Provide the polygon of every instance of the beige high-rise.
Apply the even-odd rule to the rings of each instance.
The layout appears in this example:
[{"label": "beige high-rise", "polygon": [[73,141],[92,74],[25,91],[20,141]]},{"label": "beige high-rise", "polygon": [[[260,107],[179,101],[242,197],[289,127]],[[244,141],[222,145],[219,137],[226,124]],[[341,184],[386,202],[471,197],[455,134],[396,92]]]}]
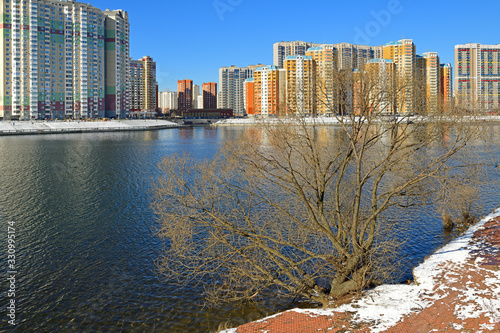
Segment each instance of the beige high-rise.
[{"label": "beige high-rise", "polygon": [[452,67],[450,63],[445,64],[440,64],[440,97],[442,104],[442,111],[446,112],[450,111],[453,105],[453,90]]},{"label": "beige high-rise", "polygon": [[377,59],[382,58],[383,52],[383,46],[376,46],[358,45],[347,43],[338,43],[333,45],[336,50],[337,58],[337,68],[340,70],[346,70],[359,69],[371,59]]},{"label": "beige high-rise", "polygon": [[138,60],[132,60],[130,64],[130,87],[131,107],[131,111],[136,112],[151,113],[155,111],[157,107],[156,102],[156,64],[151,57],[145,56]]},{"label": "beige high-rise", "polygon": [[285,42],[283,41],[273,44],[273,65],[279,68],[283,68],[284,61],[288,56],[301,55],[303,56],[309,48],[313,47],[317,47],[322,44],[301,41],[297,41]]},{"label": "beige high-rise", "polygon": [[355,101],[354,106],[356,115],[365,112],[367,108],[371,112],[377,112],[391,114],[395,112],[394,95],[396,92],[396,67],[392,59],[371,59],[366,63],[365,70],[365,78],[374,82],[367,85],[372,88],[367,96],[368,106],[360,105],[364,102],[364,98],[354,96]]},{"label": "beige high-rise", "polygon": [[331,114],[336,113],[337,107],[335,89],[334,89],[337,67],[337,50],[333,44],[325,44],[318,47],[309,48],[306,53],[306,56],[310,56],[314,61],[316,66],[315,89],[315,93],[316,109],[318,114]]},{"label": "beige high-rise", "polygon": [[426,110],[429,112],[434,112],[438,111],[442,104],[440,101],[440,60],[437,52],[428,52],[421,54],[425,60],[425,76],[426,92],[425,90]]},{"label": "beige high-rise", "polygon": [[297,115],[312,114],[316,114],[315,101],[315,86],[316,66],[314,60],[309,56],[288,56],[284,62],[284,69],[286,69],[287,80],[286,99],[286,105],[287,113]]},{"label": "beige high-rise", "polygon": [[417,96],[415,92],[417,65],[416,49],[415,45],[411,39],[403,39],[397,42],[393,42],[386,44],[383,48],[383,58],[392,60],[395,64],[398,75],[399,86],[401,84],[401,92],[399,98],[400,109],[395,111],[397,112],[410,113],[415,111],[414,106]]}]

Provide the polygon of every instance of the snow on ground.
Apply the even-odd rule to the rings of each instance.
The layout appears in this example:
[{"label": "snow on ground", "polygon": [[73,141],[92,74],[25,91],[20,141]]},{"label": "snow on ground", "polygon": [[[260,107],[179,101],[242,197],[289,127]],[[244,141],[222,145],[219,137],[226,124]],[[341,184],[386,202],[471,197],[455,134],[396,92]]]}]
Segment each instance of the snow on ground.
[{"label": "snow on ground", "polygon": [[179,126],[178,124],[164,120],[110,120],[106,121],[0,121],[0,133],[32,132],[57,131],[61,131],[94,130],[129,130],[145,128]]},{"label": "snow on ground", "polygon": [[[437,280],[439,276],[452,279],[446,276],[449,268],[455,268],[455,275],[470,257],[471,251],[479,248],[471,243],[473,234],[487,222],[493,218],[500,216],[500,208],[471,228],[463,235],[437,251],[421,264],[414,269],[414,283],[410,285],[382,285],[372,290],[367,291],[361,299],[332,309],[293,309],[293,311],[310,315],[324,315],[329,316],[339,312],[347,312],[354,313],[353,319],[357,323],[371,323],[371,332],[382,332],[395,325],[406,315],[421,311],[432,304],[437,300],[446,297],[449,290],[441,290]],[[455,313],[458,318],[477,318],[482,315],[489,317],[492,324],[500,320],[500,301],[497,296],[500,292],[500,271],[492,272],[495,276],[484,281],[496,295],[484,295],[484,290],[468,284],[461,303],[456,305]],[[489,328],[488,324],[483,324],[485,329]]]},{"label": "snow on ground", "polygon": [[[227,125],[244,125],[267,124],[271,124],[279,121],[283,121],[283,119],[273,118],[260,118],[251,117],[247,118],[237,118],[220,120],[214,124],[222,126]],[[311,117],[305,117],[301,119],[308,125],[339,125],[340,123],[339,118],[335,117],[320,117],[315,118]],[[404,123],[414,123],[428,121],[428,118],[421,116],[400,116],[392,119],[396,119]],[[500,121],[500,116],[484,116],[482,117],[460,117],[461,121]],[[382,118],[377,121],[381,122],[386,122],[392,118],[388,116],[387,118]],[[457,122],[457,118],[449,118],[448,121]],[[347,124],[351,119],[347,117],[343,119]],[[289,118],[288,121],[293,122],[293,118]],[[442,120],[446,120],[446,118],[439,118]]]}]

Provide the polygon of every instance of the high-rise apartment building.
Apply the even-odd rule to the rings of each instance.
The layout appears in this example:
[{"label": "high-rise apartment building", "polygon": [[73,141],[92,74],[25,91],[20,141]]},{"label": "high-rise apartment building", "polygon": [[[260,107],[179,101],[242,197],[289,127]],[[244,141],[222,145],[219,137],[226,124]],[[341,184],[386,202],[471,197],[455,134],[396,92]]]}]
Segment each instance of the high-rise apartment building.
[{"label": "high-rise apartment building", "polygon": [[289,56],[285,58],[284,65],[284,69],[286,69],[286,79],[287,83],[286,98],[286,105],[287,113],[300,115],[305,114],[316,114],[315,103],[315,81],[316,69],[314,60],[309,56]]},{"label": "high-rise apartment building", "polygon": [[376,59],[383,58],[383,46],[374,46],[358,45],[347,43],[338,43],[333,45],[336,51],[337,61],[337,68],[340,70],[350,70],[362,68],[363,65],[367,63],[368,60],[372,59]]},{"label": "high-rise apartment building", "polygon": [[[105,24],[105,50],[103,62],[106,70],[105,85],[106,117],[124,117],[128,116],[130,108],[130,99],[129,92],[130,84],[129,79],[130,67],[129,24],[127,11],[119,10],[107,10],[103,12],[106,17]],[[102,55],[94,53],[93,57]]]},{"label": "high-rise apartment building", "polygon": [[244,103],[245,113],[248,115],[252,116],[256,113],[254,112],[255,92],[255,82],[254,78],[249,78],[244,81],[244,97],[245,105]]},{"label": "high-rise apartment building", "polygon": [[442,111],[446,112],[450,111],[452,107],[453,96],[453,92],[452,67],[450,63],[445,64],[440,64],[440,97],[442,104]]},{"label": "high-rise apartment building", "polygon": [[241,68],[236,66],[222,67],[219,70],[219,83],[218,104],[218,108],[225,109],[232,109],[235,116],[243,116],[245,112],[244,101],[244,81],[249,78],[253,77],[255,69],[264,65],[260,64],[258,65],[253,65]]},{"label": "high-rise apartment building", "polygon": [[396,94],[396,67],[392,59],[370,59],[365,66],[365,71],[366,79],[374,82],[368,84],[370,90],[366,97],[367,106],[361,104],[365,103],[365,99],[360,96],[354,96],[354,110],[356,114],[361,114],[367,110],[390,114],[395,112],[396,107],[394,99],[394,94]]},{"label": "high-rise apartment building", "polygon": [[130,110],[133,112],[150,113],[155,111],[157,107],[156,102],[156,64],[151,57],[145,56],[139,60],[131,60],[130,67],[130,97],[131,103]]},{"label": "high-rise apartment building", "polygon": [[309,48],[306,52],[306,56],[310,56],[316,64],[315,90],[316,109],[319,114],[329,114],[336,113],[337,107],[335,86],[335,82],[337,69],[337,50],[333,44],[325,44],[318,47]]},{"label": "high-rise apartment building", "polygon": [[[4,0],[0,6],[0,14],[2,21],[0,28],[0,118],[9,119],[33,119],[79,117],[87,118],[114,116],[113,110],[108,108],[106,83],[113,73],[126,73],[121,80],[126,87],[128,83],[128,48],[129,32],[127,12],[122,11],[102,11],[89,5],[72,1],[38,0],[25,1],[21,0]],[[119,32],[122,55],[127,60],[123,65],[116,59],[107,59],[108,29],[110,34]],[[128,112],[127,96],[125,91],[122,105],[116,111],[124,113]],[[120,27],[110,24],[116,15],[121,17]]]},{"label": "high-rise apartment building", "polygon": [[201,95],[200,90],[200,86],[196,84],[193,84],[192,97],[192,108],[194,109],[198,108],[202,108],[202,105],[199,106],[198,103],[198,97]]},{"label": "high-rise apartment building", "polygon": [[425,102],[426,110],[430,112],[437,112],[441,106],[440,95],[440,60],[437,52],[427,52],[422,54],[422,56],[425,60],[425,73],[424,71],[425,78],[424,80],[426,89],[425,94]]},{"label": "high-rise apartment building", "polygon": [[402,112],[409,113],[414,112],[414,105],[418,96],[415,92],[415,87],[418,82],[416,81],[417,65],[416,49],[415,45],[411,39],[403,39],[396,42],[390,42],[383,47],[383,58],[393,60],[397,70],[401,93],[399,97],[400,101],[401,109],[396,112]]},{"label": "high-rise apartment building", "polygon": [[321,44],[305,42],[303,41],[293,41],[291,42],[278,42],[273,45],[273,65],[279,68],[283,68],[283,64],[286,57],[296,55],[305,55],[308,48],[320,46]]},{"label": "high-rise apartment building", "polygon": [[201,95],[198,95],[197,99],[196,108],[201,109],[205,108],[204,107],[203,100],[203,94],[199,94]]},{"label": "high-rise apartment building", "polygon": [[168,91],[160,92],[159,95],[159,107],[164,114],[169,114],[171,110],[177,110],[178,106],[178,101],[177,92],[173,92],[166,90]]},{"label": "high-rise apartment building", "polygon": [[[256,69],[254,73],[253,84],[253,114],[267,117],[271,115],[276,116],[285,114],[286,84],[286,71],[275,66],[264,66]],[[252,84],[248,81],[246,81],[247,86]],[[250,105],[250,98],[248,98],[247,104]],[[248,92],[246,96],[250,97]]]},{"label": "high-rise apartment building", "polygon": [[217,107],[217,83],[213,82],[208,82],[210,83],[203,83],[202,86],[202,97],[203,105],[197,107],[201,107],[204,109],[216,109]]},{"label": "high-rise apartment building", "polygon": [[496,45],[486,45],[473,43],[469,43],[455,46],[455,94],[456,106],[471,110],[500,110],[500,44]]},{"label": "high-rise apartment building", "polygon": [[193,81],[191,80],[178,80],[178,110],[182,112],[188,110],[192,108],[193,92]]}]

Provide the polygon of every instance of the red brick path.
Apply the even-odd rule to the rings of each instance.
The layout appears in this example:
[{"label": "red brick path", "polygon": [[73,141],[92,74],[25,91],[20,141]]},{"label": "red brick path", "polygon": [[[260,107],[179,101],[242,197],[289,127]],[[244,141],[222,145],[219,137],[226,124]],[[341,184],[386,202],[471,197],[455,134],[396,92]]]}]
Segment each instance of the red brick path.
[{"label": "red brick path", "polygon": [[360,323],[353,320],[355,314],[346,312],[333,312],[327,315],[319,315],[311,313],[298,312],[291,310],[263,320],[242,325],[236,329],[237,333],[261,332],[270,333],[346,332],[432,332],[500,332],[500,216],[492,219],[474,233],[469,243],[466,247],[472,249],[465,263],[458,264],[452,261],[445,262],[441,267],[433,290],[423,293],[422,302],[430,302],[430,305],[418,311],[405,315],[392,327],[385,329],[380,329],[376,323]]}]

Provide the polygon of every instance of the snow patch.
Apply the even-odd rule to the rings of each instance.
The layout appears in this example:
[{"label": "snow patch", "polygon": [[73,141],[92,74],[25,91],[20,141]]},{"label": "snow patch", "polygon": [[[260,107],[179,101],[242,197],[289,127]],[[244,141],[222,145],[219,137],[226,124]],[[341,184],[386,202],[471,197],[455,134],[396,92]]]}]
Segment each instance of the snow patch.
[{"label": "snow patch", "polygon": [[494,329],[494,325],[492,324],[482,324],[479,326],[483,329],[486,329],[492,331]]},{"label": "snow patch", "polygon": [[[437,300],[446,296],[432,293],[436,286],[436,278],[445,274],[447,264],[451,264],[455,267],[465,264],[475,246],[471,246],[472,235],[487,222],[493,218],[500,216],[500,208],[471,228],[463,235],[434,253],[420,265],[414,269],[414,276],[416,283],[411,285],[383,285],[366,292],[362,299],[352,303],[344,305],[336,309],[324,310],[315,310],[315,313],[328,314],[328,312],[352,312],[356,323],[373,323],[372,332],[382,332],[395,325],[405,316],[413,312],[419,312]],[[462,309],[463,316],[478,315],[474,312],[475,306]]]},{"label": "snow patch", "polygon": [[[343,305],[337,308],[327,309],[293,309],[289,311],[310,315],[323,315],[330,316],[335,313],[344,312],[353,313],[353,321],[359,324],[366,323],[371,324],[371,332],[382,332],[395,325],[405,316],[415,312],[420,312],[437,300],[446,297],[446,293],[437,294],[434,290],[438,287],[436,277],[449,276],[445,273],[450,267],[457,268],[465,264],[472,250],[478,249],[478,245],[471,245],[472,235],[493,218],[500,216],[500,208],[493,213],[487,216],[470,229],[463,235],[437,251],[413,270],[415,283],[410,285],[383,285],[364,293],[362,298],[349,304]],[[494,295],[492,299],[481,297],[481,290],[468,290],[465,297],[474,303],[460,306],[456,310],[460,318],[466,319],[484,314],[490,318],[492,324],[500,320],[500,301]],[[487,283],[494,288],[495,293],[500,294],[500,272],[494,272],[496,278],[486,279]],[[258,322],[266,321],[279,315],[279,314],[262,319]],[[494,329],[492,325],[482,325],[486,329]],[[457,330],[462,329],[462,325],[454,324]],[[236,331],[225,331],[225,333],[232,333]]]}]

